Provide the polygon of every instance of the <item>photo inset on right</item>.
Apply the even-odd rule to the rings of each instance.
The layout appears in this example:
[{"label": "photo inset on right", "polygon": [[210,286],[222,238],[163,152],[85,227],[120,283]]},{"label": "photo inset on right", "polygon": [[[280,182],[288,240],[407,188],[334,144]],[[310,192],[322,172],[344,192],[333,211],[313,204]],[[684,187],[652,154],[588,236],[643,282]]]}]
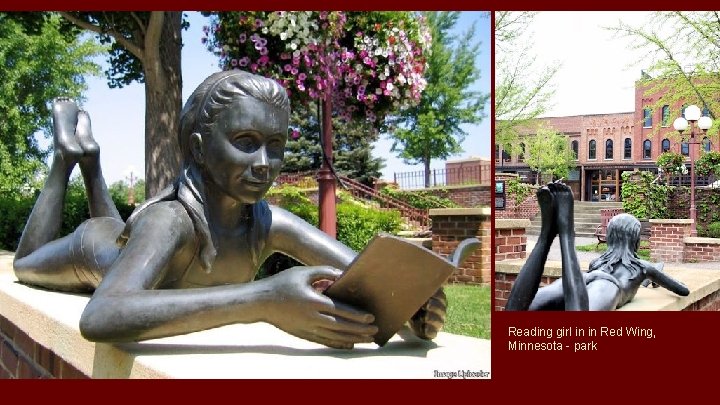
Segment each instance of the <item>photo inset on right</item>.
[{"label": "photo inset on right", "polygon": [[495,12],[495,310],[597,310],[602,311],[719,310],[720,273],[707,270],[720,268],[720,145],[718,136],[720,104],[720,45],[711,39],[720,37],[715,12]]}]

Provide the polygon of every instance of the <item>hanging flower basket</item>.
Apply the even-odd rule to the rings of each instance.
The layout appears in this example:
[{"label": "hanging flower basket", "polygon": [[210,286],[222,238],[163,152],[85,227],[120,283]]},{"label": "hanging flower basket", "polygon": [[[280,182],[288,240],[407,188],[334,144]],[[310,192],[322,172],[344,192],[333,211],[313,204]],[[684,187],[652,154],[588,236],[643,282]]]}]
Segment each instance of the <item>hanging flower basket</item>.
[{"label": "hanging flower basket", "polygon": [[701,157],[695,162],[695,168],[697,174],[702,176],[715,175],[720,175],[720,152],[712,151],[703,153]]},{"label": "hanging flower basket", "polygon": [[685,165],[685,156],[681,154],[673,152],[664,152],[658,156],[657,163],[659,170],[667,174],[687,174],[687,168]]},{"label": "hanging flower basket", "polygon": [[206,28],[203,43],[220,58],[221,69],[238,68],[275,79],[285,87],[293,102],[306,103],[330,95],[334,112],[346,120],[360,118],[375,123],[391,112],[417,103],[426,85],[424,74],[430,50],[431,36],[426,22],[422,16],[411,12],[275,11],[271,12],[226,12],[218,14]]}]

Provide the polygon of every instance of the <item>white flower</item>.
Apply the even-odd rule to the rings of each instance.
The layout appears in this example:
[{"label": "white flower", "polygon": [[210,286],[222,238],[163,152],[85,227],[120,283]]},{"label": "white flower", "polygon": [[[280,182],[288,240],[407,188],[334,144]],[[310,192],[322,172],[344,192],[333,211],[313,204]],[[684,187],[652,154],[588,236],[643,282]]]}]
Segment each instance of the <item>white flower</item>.
[{"label": "white flower", "polygon": [[281,32],[280,35],[280,39],[284,41],[285,40],[287,39],[287,33],[285,32]]}]

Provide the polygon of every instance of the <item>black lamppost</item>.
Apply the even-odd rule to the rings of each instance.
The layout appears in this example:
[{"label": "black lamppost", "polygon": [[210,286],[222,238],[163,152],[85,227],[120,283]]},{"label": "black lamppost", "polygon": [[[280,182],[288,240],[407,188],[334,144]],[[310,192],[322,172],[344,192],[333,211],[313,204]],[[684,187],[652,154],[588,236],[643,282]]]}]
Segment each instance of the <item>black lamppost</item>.
[{"label": "black lamppost", "polygon": [[690,219],[692,219],[691,232],[691,236],[697,236],[697,221],[695,201],[695,146],[701,143],[695,139],[695,126],[705,133],[712,125],[712,118],[705,116],[701,116],[701,111],[699,107],[695,105],[691,105],[685,108],[684,117],[679,117],[673,122],[673,126],[681,135],[690,125],[690,138],[689,143],[691,168],[690,172],[691,180],[690,215]]}]

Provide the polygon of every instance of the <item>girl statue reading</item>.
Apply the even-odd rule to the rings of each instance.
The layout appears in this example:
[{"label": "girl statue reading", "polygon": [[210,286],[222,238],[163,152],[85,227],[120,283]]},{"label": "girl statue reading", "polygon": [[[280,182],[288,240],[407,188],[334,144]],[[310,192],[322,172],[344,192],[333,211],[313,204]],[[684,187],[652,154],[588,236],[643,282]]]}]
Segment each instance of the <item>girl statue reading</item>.
[{"label": "girl statue reading", "polygon": [[[143,340],[188,333],[234,323],[267,322],[295,336],[336,348],[352,348],[355,343],[371,342],[377,330],[373,315],[329,298],[312,285],[320,281],[337,279],[353,260],[356,253],[289,212],[267,204],[263,198],[281,169],[288,129],[289,101],[285,90],[273,80],[237,70],[214,73],[195,90],[182,110],[179,143],[184,161],[182,170],[174,184],[137,208],[125,224],[110,198],[99,164],[99,148],[93,138],[88,115],[67,99],[56,100],[53,107],[54,157],[44,188],[39,196],[22,235],[14,261],[15,276],[24,283],[61,291],[94,292],[80,319],[80,332],[89,340],[114,342]],[[57,239],[67,182],[74,165],[79,165],[86,185],[91,217],[68,236]],[[444,322],[446,303],[441,289],[409,322],[416,335],[428,339],[434,337]],[[261,263],[274,252],[281,252],[307,265],[295,267],[264,279],[253,281]]]},{"label": "girl statue reading", "polygon": [[[651,282],[682,296],[690,294],[686,286],[662,272],[663,264],[655,264],[639,259],[636,253],[639,246],[641,223],[630,214],[615,215],[607,225],[607,251],[590,263],[589,272],[581,273],[575,249],[574,238],[573,194],[568,186],[560,182],[555,182],[538,189],[537,196],[542,218],[541,229],[537,243],[517,277],[506,305],[506,310],[615,310],[631,301],[641,285]],[[555,236],[559,237],[562,260],[562,277],[545,287],[539,286],[549,251]]]}]

